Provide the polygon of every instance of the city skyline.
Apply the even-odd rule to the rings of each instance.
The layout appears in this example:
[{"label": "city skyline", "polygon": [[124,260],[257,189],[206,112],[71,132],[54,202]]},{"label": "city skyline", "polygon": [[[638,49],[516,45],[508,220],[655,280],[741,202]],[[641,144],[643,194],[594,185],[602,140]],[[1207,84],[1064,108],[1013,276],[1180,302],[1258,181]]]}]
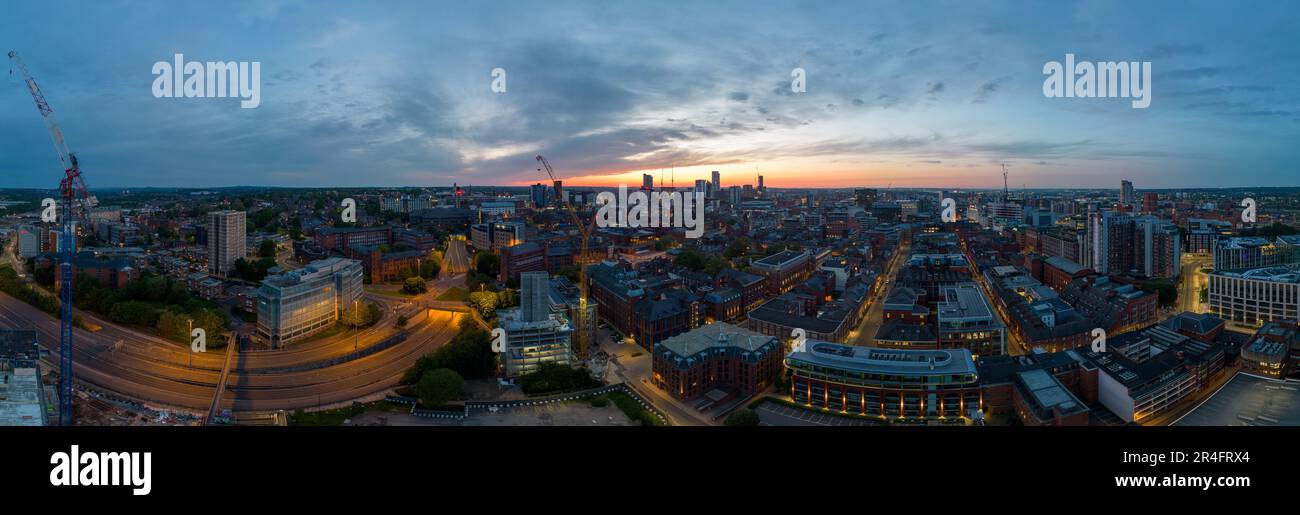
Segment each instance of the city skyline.
[{"label": "city skyline", "polygon": [[[1243,10],[1206,3],[1181,11],[1116,3],[967,5],[745,4],[682,5],[670,10],[634,5],[504,3],[447,10],[434,5],[400,3],[381,10],[302,2],[253,2],[217,11],[195,6],[136,5],[118,24],[98,23],[119,5],[79,6],[59,18],[83,38],[53,41],[45,33],[11,22],[36,17],[44,5],[17,5],[0,27],[13,37],[4,43],[25,56],[97,187],[388,186],[545,182],[531,156],[548,154],[567,183],[597,186],[637,183],[641,173],[673,175],[683,185],[721,169],[725,184],[744,184],[761,172],[770,187],[1001,187],[999,164],[1010,163],[1014,188],[1105,187],[1127,177],[1148,188],[1293,185],[1300,122],[1295,93],[1279,86],[1300,77],[1297,49],[1275,43],[1300,16],[1300,9],[1286,4]],[[1153,61],[1152,103],[1147,109],[1131,109],[1127,100],[1045,98],[1043,65],[1069,54],[1088,60]],[[178,53],[199,61],[260,61],[262,105],[250,110],[229,99],[153,98],[151,66]],[[0,97],[0,118],[7,128],[0,152],[6,187],[51,188],[58,175],[22,82],[11,75]],[[789,91],[793,68],[807,70],[807,92]],[[508,72],[506,93],[490,89],[495,67]],[[1208,31],[1223,35],[1211,44],[1188,36]]]}]

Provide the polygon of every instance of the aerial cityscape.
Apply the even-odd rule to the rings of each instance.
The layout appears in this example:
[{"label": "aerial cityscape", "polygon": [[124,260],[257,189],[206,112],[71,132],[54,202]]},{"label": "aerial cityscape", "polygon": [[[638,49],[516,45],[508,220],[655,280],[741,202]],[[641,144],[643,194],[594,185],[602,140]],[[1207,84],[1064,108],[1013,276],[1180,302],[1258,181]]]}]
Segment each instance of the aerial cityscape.
[{"label": "aerial cityscape", "polygon": [[[894,6],[886,12],[838,2],[801,8],[778,3],[679,5],[670,14],[644,3],[393,4],[390,12],[328,3],[250,2],[210,19],[148,9],[110,27],[99,22],[104,5],[67,6],[68,22],[100,40],[55,42],[16,27],[5,49],[9,71],[0,98],[0,426],[1300,426],[1300,113],[1293,79],[1300,75],[1300,49],[1258,44],[1289,35],[1300,10],[1281,2],[1219,19],[1220,4],[1170,18],[1160,30],[1104,22],[1118,7],[1103,2],[954,4],[948,17],[932,18],[934,6]],[[1211,45],[1186,38],[1216,24],[1229,35]],[[1069,33],[1052,41],[1041,22],[1060,17]],[[43,4],[23,3],[11,18],[35,17]],[[132,34],[174,17],[143,43]],[[110,56],[96,46],[116,41],[124,45]]]}]

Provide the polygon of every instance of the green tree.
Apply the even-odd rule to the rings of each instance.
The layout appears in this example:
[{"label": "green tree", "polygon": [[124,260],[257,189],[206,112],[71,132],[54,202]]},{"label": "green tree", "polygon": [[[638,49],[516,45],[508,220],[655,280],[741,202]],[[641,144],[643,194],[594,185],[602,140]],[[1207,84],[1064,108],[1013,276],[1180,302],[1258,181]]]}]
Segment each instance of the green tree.
[{"label": "green tree", "polygon": [[684,250],[675,258],[675,263],[694,271],[700,271],[705,268],[706,260],[705,256],[699,252],[694,250]]},{"label": "green tree", "polygon": [[403,374],[402,384],[410,384],[418,382],[425,372],[439,368],[445,368],[455,371],[463,377],[474,379],[491,377],[496,374],[498,358],[491,348],[490,334],[468,319],[468,315],[463,315],[458,322],[460,330],[452,341],[428,355],[418,359],[415,365]]},{"label": "green tree", "polygon": [[409,277],[404,280],[402,290],[407,293],[412,294],[421,294],[427,292],[428,288],[425,279],[416,275],[415,277]]},{"label": "green tree", "polygon": [[499,302],[499,298],[496,292],[483,291],[481,292],[473,292],[469,294],[468,299],[471,305],[477,309],[484,318],[490,318],[494,316]]},{"label": "green tree", "polygon": [[441,265],[440,260],[426,259],[420,266],[419,276],[431,280],[436,278],[440,272]]},{"label": "green tree", "polygon": [[404,282],[408,279],[416,276],[415,271],[409,266],[402,266],[399,270],[397,274],[397,280]]},{"label": "green tree", "polygon": [[475,272],[488,276],[496,276],[499,272],[500,261],[498,256],[491,252],[481,251],[475,254],[474,262]]},{"label": "green tree", "polygon": [[743,408],[735,411],[728,415],[724,422],[725,426],[758,426],[760,421],[758,414],[753,409]]},{"label": "green tree", "polygon": [[275,258],[277,245],[273,240],[265,239],[259,244],[258,255],[263,258]]},{"label": "green tree", "polygon": [[751,241],[744,237],[741,237],[734,240],[728,245],[723,254],[725,258],[732,259],[749,254],[751,247]]},{"label": "green tree", "polygon": [[462,377],[454,371],[444,368],[439,368],[424,373],[417,385],[416,390],[421,402],[428,408],[433,408],[445,405],[449,401],[460,396],[463,389],[464,381]]}]

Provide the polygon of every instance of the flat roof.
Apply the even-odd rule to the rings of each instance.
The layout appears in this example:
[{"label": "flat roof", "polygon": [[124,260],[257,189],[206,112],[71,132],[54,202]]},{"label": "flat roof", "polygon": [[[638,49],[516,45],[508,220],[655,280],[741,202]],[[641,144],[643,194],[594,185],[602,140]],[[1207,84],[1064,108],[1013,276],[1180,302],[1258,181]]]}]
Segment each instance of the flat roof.
[{"label": "flat roof", "polygon": [[1072,275],[1084,270],[1084,266],[1069,260],[1056,256],[1052,256],[1045,259],[1044,262],[1067,273]]},{"label": "flat roof", "polygon": [[1044,369],[1038,368],[1017,373],[1017,376],[1037,405],[1047,409],[1055,409],[1065,413],[1071,413],[1076,412],[1084,408],[1083,404],[1057,380],[1054,376]]},{"label": "flat roof", "polygon": [[977,319],[994,318],[993,313],[982,292],[974,283],[965,283],[942,288],[943,301],[936,304],[939,321],[947,319]]},{"label": "flat roof", "polygon": [[821,341],[808,341],[804,350],[792,352],[787,358],[823,366],[869,373],[890,374],[931,374],[952,375],[977,373],[970,351],[966,349],[933,349],[927,350],[891,349],[844,345]]},{"label": "flat roof", "polygon": [[45,409],[42,400],[42,387],[38,368],[16,368],[11,370],[0,371],[0,426],[46,426]]},{"label": "flat roof", "polygon": [[772,266],[779,266],[803,257],[807,255],[806,251],[785,250],[784,251],[765,257],[754,262],[755,265]]},{"label": "flat roof", "polygon": [[1242,373],[1238,373],[1218,391],[1187,414],[1172,424],[1177,426],[1300,426],[1300,384],[1293,382],[1274,380]]},{"label": "flat roof", "polygon": [[765,346],[776,341],[775,337],[765,335],[737,326],[723,322],[714,322],[655,343],[655,347],[665,348],[682,357],[689,357],[710,349],[732,347],[751,352],[759,350]]}]

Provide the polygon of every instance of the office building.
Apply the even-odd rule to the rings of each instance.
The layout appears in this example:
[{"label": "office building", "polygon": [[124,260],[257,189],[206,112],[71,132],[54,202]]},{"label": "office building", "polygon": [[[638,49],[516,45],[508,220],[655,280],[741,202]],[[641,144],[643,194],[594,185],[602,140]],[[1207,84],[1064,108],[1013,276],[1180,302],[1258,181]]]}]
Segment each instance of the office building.
[{"label": "office building", "polygon": [[207,217],[208,235],[208,257],[209,273],[216,276],[224,277],[234,270],[236,261],[246,256],[246,213],[242,211],[223,210],[208,213]]},{"label": "office building", "polygon": [[1127,206],[1130,206],[1136,203],[1136,194],[1132,182],[1127,180],[1122,180],[1119,195],[1119,204]]},{"label": "office building", "polygon": [[400,195],[395,197],[385,196],[380,196],[380,202],[381,210],[388,212],[411,213],[415,211],[431,209],[433,206],[433,202],[432,198],[426,195]]},{"label": "office building", "polygon": [[1293,237],[1282,236],[1271,242],[1266,237],[1218,237],[1213,250],[1214,266],[1215,271],[1242,271],[1258,268],[1281,266],[1291,267],[1300,263],[1300,241]]},{"label": "office building", "polygon": [[513,246],[502,248],[500,256],[499,279],[503,282],[508,282],[513,279],[519,279],[521,274],[529,272],[546,271],[546,249],[534,242],[525,242]]},{"label": "office building", "polygon": [[23,259],[27,259],[37,256],[41,251],[41,247],[39,233],[39,229],[29,226],[19,226],[17,230],[18,246],[18,256]]},{"label": "office building", "polygon": [[1219,238],[1223,236],[1230,236],[1234,230],[1231,222],[1221,220],[1190,218],[1187,221],[1187,239],[1184,243],[1184,247],[1187,252],[1197,254],[1212,254]]},{"label": "office building", "polygon": [[812,255],[805,251],[786,250],[778,253],[752,262],[750,268],[750,272],[764,277],[768,294],[774,296],[787,292],[795,286],[809,278],[813,268]]},{"label": "office building", "polygon": [[545,207],[549,204],[549,199],[547,187],[545,184],[538,183],[530,186],[530,201],[535,209],[540,209]]},{"label": "office building", "polygon": [[726,390],[733,391],[746,398],[762,391],[775,382],[781,373],[781,360],[784,348],[777,338],[760,334],[723,322],[715,322],[669,338],[655,344],[653,348],[652,383],[677,399],[690,400],[707,394],[713,397],[722,398],[714,390]]},{"label": "office building", "polygon": [[979,359],[977,367],[980,378],[983,411],[989,415],[1013,415],[1026,426],[1084,426],[1089,424],[1091,410],[1087,406],[1096,400],[1095,386],[1089,382],[1084,358],[1074,350],[1051,353],[1038,352],[1019,356],[999,356]]},{"label": "office building", "polygon": [[1142,213],[1147,214],[1154,214],[1158,209],[1158,195],[1154,192],[1144,192],[1142,198]]},{"label": "office building", "polygon": [[1209,275],[1208,294],[1209,312],[1231,322],[1256,327],[1272,321],[1296,320],[1300,315],[1300,273],[1285,267],[1265,267],[1242,272],[1234,271],[1215,271]]},{"label": "office building", "polygon": [[257,335],[277,347],[303,339],[332,326],[346,310],[361,308],[356,303],[362,296],[363,266],[360,261],[335,257],[311,262],[303,268],[269,276],[263,280],[258,293]]},{"label": "office building", "polygon": [[936,327],[938,347],[946,349],[965,348],[978,357],[1007,354],[1006,341],[1006,328],[985,298],[983,293],[976,283],[962,283],[955,286],[942,288],[940,301],[936,303]]},{"label": "office building", "polygon": [[890,349],[843,345],[822,341],[808,340],[803,348],[796,348],[785,357],[785,366],[792,374],[790,390],[792,400],[799,404],[836,412],[892,419],[904,418],[923,419],[964,416],[981,407],[979,378],[972,355],[966,349],[926,350]]},{"label": "office building", "polygon": [[372,227],[323,227],[316,229],[314,238],[317,244],[325,251],[335,250],[346,254],[351,248],[361,246],[372,246],[387,245],[393,243],[393,229],[388,226],[376,226]]},{"label": "office building", "polygon": [[573,344],[573,327],[564,315],[553,310],[550,300],[551,287],[548,274],[544,272],[530,272],[521,275],[520,307],[498,311],[498,326],[506,332],[505,346],[500,354],[505,377],[513,379],[535,371],[543,364],[549,363],[567,365],[574,361]]}]

